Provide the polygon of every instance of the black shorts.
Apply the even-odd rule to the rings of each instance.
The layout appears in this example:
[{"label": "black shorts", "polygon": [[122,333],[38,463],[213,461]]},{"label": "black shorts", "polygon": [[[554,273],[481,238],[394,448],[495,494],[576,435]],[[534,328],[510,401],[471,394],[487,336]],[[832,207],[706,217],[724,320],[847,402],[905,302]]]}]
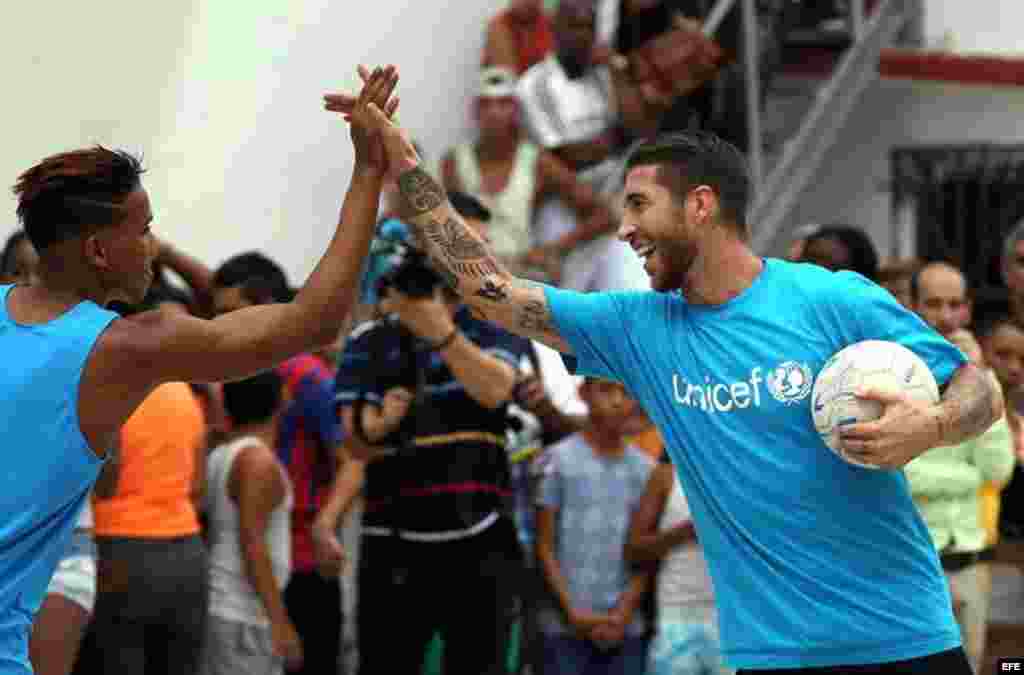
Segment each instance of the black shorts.
[{"label": "black shorts", "polygon": [[846,665],[808,668],[758,670],[742,669],[737,671],[737,675],[759,675],[763,674],[780,675],[930,675],[972,675],[972,671],[963,649],[958,647],[954,649],[908,660],[893,662],[864,665]]}]

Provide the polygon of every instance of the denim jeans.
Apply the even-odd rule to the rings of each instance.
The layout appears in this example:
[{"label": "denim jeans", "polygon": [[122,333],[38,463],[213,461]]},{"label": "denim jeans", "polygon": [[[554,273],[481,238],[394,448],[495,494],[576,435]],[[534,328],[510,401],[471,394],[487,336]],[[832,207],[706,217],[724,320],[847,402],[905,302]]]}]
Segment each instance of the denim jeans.
[{"label": "denim jeans", "polygon": [[604,649],[591,642],[567,635],[546,635],[544,639],[544,675],[634,675],[644,672],[646,667],[648,640],[642,637],[627,637],[619,647]]}]

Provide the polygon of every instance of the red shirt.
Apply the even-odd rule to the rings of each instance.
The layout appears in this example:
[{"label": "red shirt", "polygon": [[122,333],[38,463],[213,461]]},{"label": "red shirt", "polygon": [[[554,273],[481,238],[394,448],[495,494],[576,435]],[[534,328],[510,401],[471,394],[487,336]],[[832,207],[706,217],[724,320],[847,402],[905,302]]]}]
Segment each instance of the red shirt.
[{"label": "red shirt", "polygon": [[508,28],[515,44],[518,61],[517,66],[518,74],[522,74],[533,65],[545,58],[554,49],[554,36],[548,16],[543,12],[539,12],[535,20],[527,24],[516,21],[511,18],[508,10],[504,10],[497,17],[498,22]]},{"label": "red shirt", "polygon": [[283,363],[276,369],[283,381],[283,403],[275,447],[277,456],[288,472],[294,492],[294,505],[292,515],[292,571],[301,572],[314,570],[316,566],[311,533],[311,526],[328,493],[335,471],[335,452],[341,442],[341,432],[333,402],[333,373],[321,359],[311,354],[302,354]]}]

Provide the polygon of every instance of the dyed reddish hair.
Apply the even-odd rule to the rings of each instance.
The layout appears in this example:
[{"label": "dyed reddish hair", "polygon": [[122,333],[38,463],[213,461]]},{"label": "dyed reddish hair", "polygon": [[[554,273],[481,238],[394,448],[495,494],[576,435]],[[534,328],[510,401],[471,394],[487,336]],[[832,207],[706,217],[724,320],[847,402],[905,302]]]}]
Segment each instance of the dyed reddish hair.
[{"label": "dyed reddish hair", "polygon": [[40,252],[53,245],[119,222],[121,217],[121,204],[126,196],[140,187],[140,176],[144,171],[140,159],[126,152],[97,146],[50,156],[20,175],[13,191],[18,200],[17,214],[33,246]]}]

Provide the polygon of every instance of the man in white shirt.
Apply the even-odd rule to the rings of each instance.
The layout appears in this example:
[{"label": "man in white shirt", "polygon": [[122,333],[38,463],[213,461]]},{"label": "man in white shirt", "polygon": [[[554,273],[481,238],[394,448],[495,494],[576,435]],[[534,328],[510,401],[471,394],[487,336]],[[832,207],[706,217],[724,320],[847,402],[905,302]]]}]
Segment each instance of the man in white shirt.
[{"label": "man in white shirt", "polygon": [[[591,0],[565,0],[560,2],[554,23],[556,51],[533,66],[520,78],[517,88],[524,126],[533,141],[577,171],[578,180],[602,195],[611,196],[621,188],[621,169],[627,134],[643,134],[646,111],[638,107],[640,98],[632,94],[620,57],[612,57],[612,67],[597,64],[593,59],[596,43],[596,20],[594,4]],[[608,234],[573,250],[564,262],[561,285],[578,290],[625,289],[645,289],[649,287],[647,278],[636,258],[623,243]],[[542,243],[556,240],[575,227],[575,215],[560,200],[551,200],[538,211],[535,234]]]}]

